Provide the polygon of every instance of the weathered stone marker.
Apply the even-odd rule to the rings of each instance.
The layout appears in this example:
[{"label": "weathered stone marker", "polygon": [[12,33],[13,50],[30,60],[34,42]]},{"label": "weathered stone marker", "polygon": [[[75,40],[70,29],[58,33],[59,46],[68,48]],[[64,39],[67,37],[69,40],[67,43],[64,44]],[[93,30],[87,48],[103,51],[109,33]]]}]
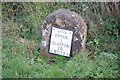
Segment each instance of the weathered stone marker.
[{"label": "weathered stone marker", "polygon": [[45,21],[44,22],[42,26],[42,37],[41,54],[42,54],[47,57],[54,57],[55,53],[56,54],[64,56],[70,57],[70,56],[80,52],[81,51],[85,49],[86,38],[87,32],[87,27],[83,19],[76,13],[66,9],[62,9],[58,10],[54,12],[47,16]]}]

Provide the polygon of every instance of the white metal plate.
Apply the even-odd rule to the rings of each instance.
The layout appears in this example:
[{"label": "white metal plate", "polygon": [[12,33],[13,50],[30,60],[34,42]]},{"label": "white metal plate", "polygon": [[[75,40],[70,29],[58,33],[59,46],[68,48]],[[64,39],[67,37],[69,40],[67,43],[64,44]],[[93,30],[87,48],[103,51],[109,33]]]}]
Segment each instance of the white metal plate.
[{"label": "white metal plate", "polygon": [[59,28],[52,27],[51,39],[50,40],[49,52],[51,53],[60,55],[70,57],[71,47],[73,32],[73,31],[63,29],[59,29]]}]

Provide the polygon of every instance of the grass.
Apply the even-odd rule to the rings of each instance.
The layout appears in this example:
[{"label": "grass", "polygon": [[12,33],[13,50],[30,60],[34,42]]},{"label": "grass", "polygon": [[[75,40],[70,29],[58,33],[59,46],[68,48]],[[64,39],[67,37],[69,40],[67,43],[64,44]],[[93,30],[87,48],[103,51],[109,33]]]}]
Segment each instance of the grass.
[{"label": "grass", "polygon": [[6,37],[8,38],[3,38],[3,47],[2,51],[3,63],[2,68],[3,66],[3,78],[23,78],[27,77],[32,78],[76,78],[74,77],[81,78],[88,78],[92,77],[97,78],[115,78],[119,76],[118,71],[118,64],[117,59],[118,59],[117,55],[105,53],[106,52],[102,52],[97,56],[93,59],[89,59],[88,54],[87,52],[81,53],[75,56],[76,57],[67,58],[59,56],[57,56],[51,60],[54,60],[55,62],[51,64],[52,63],[47,63],[52,59],[47,59],[40,55],[36,58],[37,54],[40,54],[36,49],[35,52],[28,55],[26,51],[26,47],[24,46],[20,43],[14,44],[14,41],[19,39],[17,38],[19,37]]},{"label": "grass", "polygon": [[[3,22],[2,27],[2,64],[2,77],[5,78],[57,78],[116,78],[120,77],[118,73],[119,71],[119,67],[118,63],[119,57],[120,52],[117,45],[119,40],[119,38],[116,31],[116,26],[117,28],[118,24],[113,22],[118,22],[112,18],[112,20],[107,17],[103,22],[96,18],[99,18],[93,16],[94,20],[90,18],[90,14],[93,14],[100,17],[100,14],[95,13],[97,14],[92,13],[92,11],[88,10],[88,12],[81,12],[82,8],[86,10],[86,6],[90,9],[94,8],[94,10],[98,7],[94,7],[94,3],[43,3],[3,3],[2,5],[3,9],[2,14],[3,12],[3,16],[2,18]],[[67,8],[71,10],[73,10],[80,14],[82,14],[85,19],[86,15],[90,22],[91,23],[87,26],[91,29],[89,29],[89,33],[87,37],[87,44],[89,51],[83,52],[72,57],[68,58],[60,56],[56,56],[55,58],[50,59],[46,58],[40,54],[41,34],[41,26],[43,22],[45,19],[45,17],[55,10],[59,9],[60,8]],[[30,45],[29,44],[34,40],[34,44],[36,45],[33,50],[26,48]],[[10,15],[14,12],[10,12],[13,6],[14,6],[17,5],[15,12],[17,16],[14,16]],[[25,43],[21,43],[21,37],[24,37],[25,41]],[[104,25],[99,24],[101,21]],[[16,19],[16,20],[12,19],[12,17]],[[75,7],[78,6],[78,8]],[[81,4],[81,9],[80,7]]]}]

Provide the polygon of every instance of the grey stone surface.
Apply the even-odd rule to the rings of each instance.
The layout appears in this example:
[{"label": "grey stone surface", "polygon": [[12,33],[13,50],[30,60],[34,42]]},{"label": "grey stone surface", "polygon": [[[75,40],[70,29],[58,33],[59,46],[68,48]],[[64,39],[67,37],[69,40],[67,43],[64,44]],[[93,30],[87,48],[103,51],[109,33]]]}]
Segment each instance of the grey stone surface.
[{"label": "grey stone surface", "polygon": [[54,55],[53,54],[49,54],[48,52],[49,42],[50,37],[51,29],[52,26],[56,26],[60,28],[68,29],[74,31],[74,33],[72,45],[72,53],[70,54],[75,55],[76,53],[80,53],[83,49],[84,51],[86,43],[87,27],[85,21],[82,19],[80,15],[67,9],[60,9],[56,11],[55,11],[46,17],[46,19],[43,24],[42,27],[42,41],[41,50],[41,54],[42,54],[47,57],[54,57]]}]

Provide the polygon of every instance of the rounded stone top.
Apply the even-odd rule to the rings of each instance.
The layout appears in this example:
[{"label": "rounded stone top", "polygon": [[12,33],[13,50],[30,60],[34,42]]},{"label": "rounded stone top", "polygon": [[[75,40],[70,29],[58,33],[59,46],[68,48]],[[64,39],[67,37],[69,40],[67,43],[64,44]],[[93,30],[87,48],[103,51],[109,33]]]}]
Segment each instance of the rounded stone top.
[{"label": "rounded stone top", "polygon": [[47,24],[58,25],[62,27],[71,27],[72,29],[72,27],[77,29],[80,28],[82,29],[83,26],[86,27],[84,20],[80,17],[80,15],[67,9],[61,9],[57,10],[52,13],[46,17],[46,22]]}]

